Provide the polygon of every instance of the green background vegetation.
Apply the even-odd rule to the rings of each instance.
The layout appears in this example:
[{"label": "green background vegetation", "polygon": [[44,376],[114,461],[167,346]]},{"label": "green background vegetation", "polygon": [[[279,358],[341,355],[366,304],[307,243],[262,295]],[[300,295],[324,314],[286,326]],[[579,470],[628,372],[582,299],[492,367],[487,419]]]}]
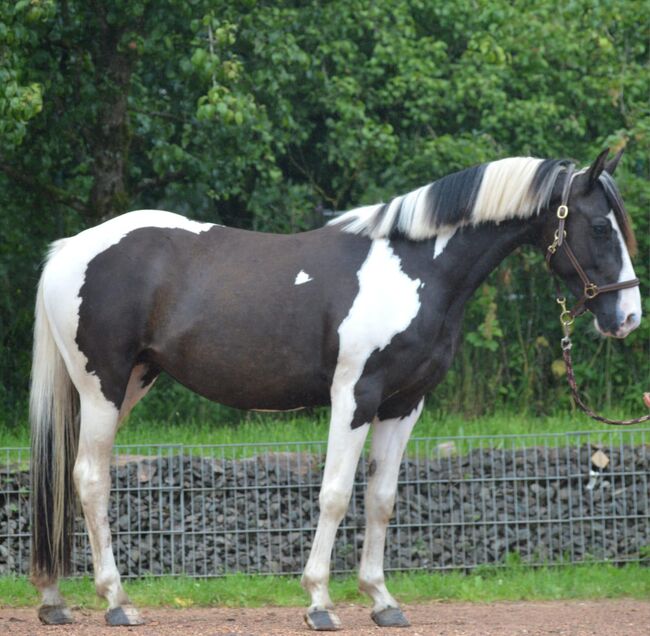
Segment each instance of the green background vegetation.
[{"label": "green background vegetation", "polygon": [[[25,421],[30,356],[33,295],[46,244],[132,208],[153,207],[177,211],[196,218],[265,231],[293,232],[322,224],[321,208],[337,210],[387,199],[469,165],[511,155],[569,157],[585,165],[605,146],[627,149],[617,177],[641,243],[636,266],[642,285],[646,314],[650,314],[649,289],[650,114],[648,104],[648,38],[642,22],[647,9],[641,0],[436,1],[414,0],[304,2],[235,0],[21,0],[0,4],[0,405],[6,427]],[[540,255],[522,250],[512,255],[479,291],[467,310],[464,342],[451,372],[430,401],[431,408],[474,416],[501,409],[537,415],[569,409],[557,342],[560,334],[552,285]],[[598,339],[584,317],[577,333],[576,370],[590,403],[638,412],[640,392],[650,387],[650,319],[623,343]],[[146,419],[195,417],[207,421],[236,420],[232,412],[208,405],[168,381],[163,381],[134,415]]]}]

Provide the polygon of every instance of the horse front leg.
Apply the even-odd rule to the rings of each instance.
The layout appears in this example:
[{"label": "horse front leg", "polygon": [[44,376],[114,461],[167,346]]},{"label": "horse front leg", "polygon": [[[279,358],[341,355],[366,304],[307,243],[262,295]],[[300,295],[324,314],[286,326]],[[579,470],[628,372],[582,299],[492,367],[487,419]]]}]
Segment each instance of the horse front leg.
[{"label": "horse front leg", "polygon": [[319,498],[320,514],[309,558],[301,580],[302,587],[310,594],[311,604],[305,616],[305,620],[311,629],[322,631],[331,631],[340,629],[341,625],[339,618],[334,612],[328,588],[331,556],[336,532],[347,509],[352,490],[357,465],[370,425],[365,424],[353,429],[351,425],[354,406],[346,408],[341,400],[333,400],[326,459],[322,483]]},{"label": "horse front leg", "polygon": [[123,589],[113,554],[108,516],[108,511],[110,488],[110,459],[118,423],[118,411],[114,406],[102,400],[82,400],[79,447],[74,470],[74,477],[85,518],[92,552],[96,593],[108,601],[108,610],[105,616],[107,624],[114,626],[143,624],[141,617],[130,601]]},{"label": "horse front leg", "polygon": [[388,523],[393,511],[399,468],[406,445],[423,406],[422,400],[415,409],[406,417],[383,420],[375,420],[373,424],[372,440],[369,464],[369,480],[365,498],[366,520],[366,528],[359,575],[359,589],[370,596],[373,601],[372,620],[381,627],[403,627],[409,625],[397,602],[388,591],[385,582],[383,564],[386,533]]}]

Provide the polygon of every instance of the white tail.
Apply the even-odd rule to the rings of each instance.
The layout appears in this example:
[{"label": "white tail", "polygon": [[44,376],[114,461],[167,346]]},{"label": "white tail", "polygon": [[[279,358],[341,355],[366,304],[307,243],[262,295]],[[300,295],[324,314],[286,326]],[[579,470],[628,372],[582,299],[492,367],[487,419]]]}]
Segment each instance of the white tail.
[{"label": "white tail", "polygon": [[51,258],[63,247],[65,239],[52,244],[38,288],[36,301],[31,389],[30,395],[31,447],[31,488],[32,578],[51,579],[68,572],[70,566],[75,510],[75,496],[72,475],[78,442],[78,397],[54,338],[44,301],[44,287],[45,271]]}]

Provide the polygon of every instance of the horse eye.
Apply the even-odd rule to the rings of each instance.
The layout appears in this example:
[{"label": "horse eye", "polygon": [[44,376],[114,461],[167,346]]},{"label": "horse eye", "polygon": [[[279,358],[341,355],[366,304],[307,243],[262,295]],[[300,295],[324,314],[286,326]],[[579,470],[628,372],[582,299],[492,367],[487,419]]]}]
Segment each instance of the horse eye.
[{"label": "horse eye", "polygon": [[605,237],[610,234],[611,226],[606,222],[596,223],[592,224],[592,232],[594,236],[599,237]]}]

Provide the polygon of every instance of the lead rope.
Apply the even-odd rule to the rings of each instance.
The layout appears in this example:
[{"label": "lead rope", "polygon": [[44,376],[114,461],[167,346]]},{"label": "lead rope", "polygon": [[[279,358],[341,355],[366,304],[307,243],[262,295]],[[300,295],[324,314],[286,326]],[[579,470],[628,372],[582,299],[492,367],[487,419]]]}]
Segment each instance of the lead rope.
[{"label": "lead rope", "polygon": [[[628,426],[642,423],[650,420],[650,414],[637,418],[625,420],[615,420],[600,415],[594,411],[584,403],[580,396],[574,373],[571,355],[572,342],[570,336],[570,329],[574,319],[570,312],[566,307],[566,300],[562,297],[557,299],[558,304],[563,308],[560,316],[560,320],[564,332],[564,336],[561,340],[561,345],[563,357],[566,366],[567,380],[574,402],[585,414],[595,420],[612,425],[623,426]],[[647,393],[644,396],[644,401],[649,408]]]}]

